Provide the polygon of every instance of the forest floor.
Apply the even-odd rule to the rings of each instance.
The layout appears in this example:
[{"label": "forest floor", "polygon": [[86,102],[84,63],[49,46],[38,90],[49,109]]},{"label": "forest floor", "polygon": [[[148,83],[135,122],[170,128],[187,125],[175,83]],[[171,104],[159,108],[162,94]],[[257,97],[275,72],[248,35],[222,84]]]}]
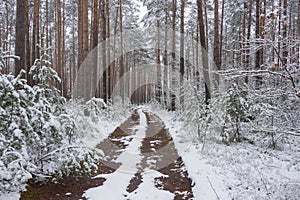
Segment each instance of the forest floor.
[{"label": "forest floor", "polygon": [[131,199],[194,199],[192,188],[194,184],[190,178],[182,159],[179,155],[175,147],[172,137],[159,117],[148,111],[138,109],[123,123],[112,133],[105,139],[100,142],[96,147],[103,151],[103,158],[99,163],[99,171],[94,177],[70,176],[60,180],[55,183],[39,184],[29,184],[26,192],[21,193],[21,199],[25,200],[30,199],[75,199],[88,199],[95,200],[104,199],[108,200]]},{"label": "forest floor", "polygon": [[[126,200],[132,200],[157,199],[162,200],[181,199],[234,200],[255,199],[261,200],[270,199],[287,199],[296,200],[300,199],[300,137],[286,134],[278,135],[278,148],[274,149],[269,147],[270,138],[260,133],[244,133],[244,136],[253,142],[238,142],[227,145],[215,139],[210,139],[203,143],[199,142],[191,128],[187,126],[176,112],[170,112],[149,105],[135,110],[129,118],[130,113],[116,111],[116,116],[106,120],[107,116],[97,122],[102,133],[86,137],[86,146],[101,149],[103,157],[99,164],[99,171],[91,177],[70,176],[56,182],[42,185],[32,183],[27,187],[27,191],[21,194],[21,199],[30,199],[34,200],[45,199],[57,199]],[[0,194],[0,199],[18,199],[19,194],[11,194],[4,196]],[[117,117],[121,115],[122,119]]]}]

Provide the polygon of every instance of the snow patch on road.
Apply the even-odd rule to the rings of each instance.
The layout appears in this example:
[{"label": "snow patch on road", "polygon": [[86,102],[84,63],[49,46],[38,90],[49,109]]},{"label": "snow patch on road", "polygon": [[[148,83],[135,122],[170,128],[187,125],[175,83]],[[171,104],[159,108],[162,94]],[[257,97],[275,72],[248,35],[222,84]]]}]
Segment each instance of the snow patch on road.
[{"label": "snow patch on road", "polygon": [[146,168],[144,172],[141,174],[143,178],[143,182],[139,185],[138,189],[136,190],[132,193],[127,194],[128,199],[133,200],[156,200],[154,199],[161,200],[169,200],[174,199],[174,194],[167,191],[156,188],[155,183],[155,178],[163,177],[167,177],[165,175],[157,171]]},{"label": "snow patch on road", "polygon": [[132,136],[132,140],[121,155],[117,158],[116,162],[120,162],[121,165],[114,173],[110,174],[96,176],[95,178],[103,177],[107,179],[106,180],[103,185],[98,187],[92,188],[87,190],[83,196],[91,200],[98,200],[100,196],[108,200],[124,199],[126,194],[126,190],[131,179],[138,170],[138,165],[140,164],[143,157],[140,152],[140,149],[142,145],[142,142],[146,135],[147,124],[147,120],[145,115],[142,109],[138,109],[139,119],[139,125],[135,126],[136,134]]}]

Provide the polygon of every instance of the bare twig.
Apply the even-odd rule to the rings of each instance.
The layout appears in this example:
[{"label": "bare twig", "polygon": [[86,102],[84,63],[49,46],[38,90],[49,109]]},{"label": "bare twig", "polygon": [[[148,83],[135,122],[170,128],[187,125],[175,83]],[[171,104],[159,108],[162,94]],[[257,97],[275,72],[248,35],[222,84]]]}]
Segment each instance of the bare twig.
[{"label": "bare twig", "polygon": [[208,182],[209,180],[210,185],[216,196],[218,200],[220,200],[220,198],[217,193],[212,184],[208,176],[207,175]]}]

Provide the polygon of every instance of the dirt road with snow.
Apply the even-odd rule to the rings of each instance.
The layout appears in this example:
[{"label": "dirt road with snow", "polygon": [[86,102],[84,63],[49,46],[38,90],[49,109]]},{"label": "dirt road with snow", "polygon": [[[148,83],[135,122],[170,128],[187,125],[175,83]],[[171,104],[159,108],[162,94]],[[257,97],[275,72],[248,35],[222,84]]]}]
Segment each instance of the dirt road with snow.
[{"label": "dirt road with snow", "polygon": [[103,159],[99,162],[100,168],[97,176],[91,178],[77,177],[67,177],[55,184],[51,183],[42,186],[32,185],[29,191],[22,194],[22,199],[66,199],[115,200],[128,199],[132,200],[157,199],[161,200],[178,199],[193,199],[192,182],[188,177],[188,173],[181,158],[177,152],[171,137],[163,122],[154,114],[142,109],[138,109],[106,139],[105,139],[95,147],[102,150],[104,155]]}]

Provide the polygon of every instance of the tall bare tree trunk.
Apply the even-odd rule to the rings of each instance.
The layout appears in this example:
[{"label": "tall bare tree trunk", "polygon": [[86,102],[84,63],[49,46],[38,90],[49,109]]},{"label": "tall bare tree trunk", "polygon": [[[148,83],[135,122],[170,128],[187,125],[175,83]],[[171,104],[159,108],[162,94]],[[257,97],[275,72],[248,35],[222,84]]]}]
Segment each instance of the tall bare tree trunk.
[{"label": "tall bare tree trunk", "polygon": [[[185,68],[184,49],[185,44],[184,37],[184,14],[185,4],[185,0],[181,0],[180,21],[180,86],[182,87],[184,83]],[[180,99],[180,103],[183,107],[184,103],[184,95],[181,94]]]},{"label": "tall bare tree trunk", "polygon": [[45,14],[46,16],[46,20],[45,18],[46,22],[46,31],[45,29],[46,35],[46,49],[50,48],[49,47],[49,0],[46,0],[46,6],[45,4],[46,8]]},{"label": "tall bare tree trunk", "polygon": [[78,0],[78,66],[77,66],[79,70],[81,64],[83,61],[83,23],[82,8],[83,10],[82,5],[82,1],[85,1],[83,0]]},{"label": "tall bare tree trunk", "polygon": [[[61,11],[61,4],[60,0],[56,0],[56,27],[57,25],[56,34],[56,49],[55,47],[56,55],[55,54],[56,59],[55,68],[60,78],[63,80],[62,73],[62,28]],[[56,85],[58,89],[60,89],[62,93],[63,92],[62,90],[61,83],[57,83]]]},{"label": "tall bare tree trunk", "polygon": [[15,51],[15,55],[20,57],[20,59],[16,59],[15,64],[15,76],[17,76],[19,74],[21,70],[25,70],[26,69],[25,65],[26,61],[26,45],[23,44],[25,44],[26,36],[26,23],[24,23],[24,19],[26,19],[26,1],[28,0],[17,0],[16,21],[16,34]]},{"label": "tall bare tree trunk", "polygon": [[246,42],[246,20],[247,16],[246,14],[247,6],[247,2],[244,2],[244,9],[242,23],[242,52],[241,50],[242,54],[242,64],[245,65],[246,61],[246,52],[247,54],[246,47],[247,47]]},{"label": "tall bare tree trunk", "polygon": [[160,57],[161,52],[160,45],[160,20],[157,20],[157,44],[156,61],[156,65],[157,79],[156,94],[156,98],[158,102],[161,102],[162,91],[161,76],[161,61]]},{"label": "tall bare tree trunk", "polygon": [[[247,47],[246,56],[246,69],[249,70],[250,68],[250,42],[251,32],[252,16],[252,7],[253,1],[251,0],[249,0],[248,18],[247,27],[247,42],[246,49]],[[248,83],[248,78],[247,76],[245,82]]]},{"label": "tall bare tree trunk", "polygon": [[[260,45],[261,45],[259,41],[258,41],[260,38],[260,5],[260,0],[256,0],[256,12],[255,33],[255,37],[257,41],[256,40],[257,45],[259,45],[258,49],[255,54],[255,68],[256,70],[260,70],[261,68],[261,49]],[[256,86],[258,89],[261,84],[261,77],[257,76],[256,79]]]},{"label": "tall bare tree trunk", "polygon": [[106,45],[107,53],[107,60],[108,70],[107,74],[108,78],[107,93],[107,97],[109,101],[111,98],[111,94],[113,90],[113,85],[112,81],[113,76],[111,66],[111,52],[110,44],[111,46],[110,33],[110,7],[109,0],[106,0],[106,12],[107,30],[107,47]]},{"label": "tall bare tree trunk", "polygon": [[40,0],[34,0],[34,14],[33,21],[32,38],[32,65],[38,57],[39,59],[39,31],[40,13]]},{"label": "tall bare tree trunk", "polygon": [[63,81],[62,84],[62,88],[63,96],[67,98],[68,96],[68,82],[67,73],[66,56],[66,41],[65,39],[66,35],[65,22],[65,0],[63,0],[62,3],[62,23],[61,21],[62,25],[62,59],[61,65],[62,77]]},{"label": "tall bare tree trunk", "polygon": [[105,11],[106,7],[105,4],[105,0],[101,0],[101,5],[100,9],[101,15],[101,26],[102,24],[101,35],[102,40],[101,43],[101,52],[102,58],[101,56],[102,64],[103,73],[102,75],[103,79],[102,80],[103,85],[102,98],[106,101],[108,100],[107,95],[107,75],[106,58],[106,27],[107,29],[106,22],[106,16]]},{"label": "tall bare tree trunk", "polygon": [[[30,40],[30,35],[29,31],[30,33],[29,26],[30,28],[29,15],[29,2],[26,0],[26,17],[25,21],[26,25],[26,31],[25,36],[26,40],[25,44],[26,48],[25,49],[26,53],[25,66],[27,74],[27,79],[29,78],[30,80],[30,76],[29,73],[31,68],[32,62],[31,57]],[[31,81],[29,80],[28,80],[29,82]]]},{"label": "tall bare tree trunk", "polygon": [[[281,27],[282,23],[281,21],[282,19],[282,0],[278,0],[279,2],[279,10],[278,25],[278,31],[279,37],[282,33],[282,25]],[[277,55],[278,53],[277,57],[279,58],[277,58],[278,62],[277,60],[278,65],[282,62],[280,61],[281,53],[281,42],[278,38],[278,46]]]},{"label": "tall bare tree trunk", "polygon": [[89,29],[88,10],[88,2],[87,0],[83,0],[82,3],[82,8],[83,28],[83,55],[84,55],[83,59],[88,55],[89,51]]},{"label": "tall bare tree trunk", "polygon": [[170,72],[171,70],[171,86],[172,88],[170,93],[171,105],[171,110],[174,111],[176,110],[176,96],[175,91],[177,86],[176,81],[177,83],[176,72],[176,34],[175,30],[176,26],[176,15],[177,5],[176,7],[177,2],[176,0],[172,0],[172,62],[171,67],[172,65]]},{"label": "tall bare tree trunk", "polygon": [[204,25],[203,15],[202,0],[197,0],[198,12],[198,18],[200,37],[200,42],[202,49],[202,60],[203,70],[205,89],[205,94],[206,104],[208,105],[211,97],[210,88],[209,65],[208,67],[208,55],[205,32]]},{"label": "tall bare tree trunk", "polygon": [[200,90],[200,73],[199,58],[199,23],[197,23],[196,34],[196,68],[195,72],[196,80],[197,89]]},{"label": "tall bare tree trunk", "polygon": [[[204,0],[204,15],[205,19],[204,17],[205,20],[203,22],[205,25],[205,35],[207,36],[206,39],[206,49],[208,49],[208,43],[209,45],[208,37],[209,33],[207,32],[209,32],[209,28],[208,25],[209,27],[208,18],[208,13],[207,11],[208,3],[207,1],[209,0]],[[203,6],[203,2],[202,0],[202,4]],[[202,8],[203,10],[203,7]]]},{"label": "tall bare tree trunk", "polygon": [[220,54],[219,63],[220,67],[222,67],[222,63],[223,47],[223,34],[224,24],[224,20],[225,4],[225,0],[222,0],[222,6],[221,10],[222,8],[221,23],[220,38],[220,51],[219,56]]},{"label": "tall bare tree trunk", "polygon": [[124,89],[125,89],[123,75],[124,77],[124,64],[123,47],[123,16],[122,11],[123,13],[122,6],[122,0],[119,0],[119,4],[120,14],[119,18],[120,26],[120,94],[122,99],[122,103],[124,103],[125,98],[124,93],[125,92]]},{"label": "tall bare tree trunk", "polygon": [[[116,64],[116,39],[118,23],[118,18],[119,12],[117,7],[116,10],[116,15],[114,27],[114,33],[113,50],[113,60],[111,65],[112,71],[112,75],[113,73],[112,78],[113,76],[112,81],[112,88],[115,88],[116,84],[117,80],[118,82],[118,78],[119,76],[117,75]],[[113,90],[112,91],[113,93]]]},{"label": "tall bare tree trunk", "polygon": [[288,9],[287,6],[287,0],[284,0],[283,3],[283,11],[284,21],[282,29],[283,44],[282,51],[283,49],[282,56],[282,64],[284,68],[287,67],[287,62],[288,52],[287,47],[288,43],[287,32],[288,24],[287,20],[288,22],[287,9]]},{"label": "tall bare tree trunk", "polygon": [[[92,32],[92,36],[91,41],[92,39],[92,44],[91,48],[94,54],[93,59],[93,65],[94,67],[92,68],[93,72],[92,73],[92,77],[91,92],[96,92],[96,91],[98,92],[100,91],[97,91],[98,79],[98,64],[99,66],[98,59],[98,47],[99,25],[99,9],[98,0],[94,0],[93,5],[93,15]],[[90,95],[96,95],[94,94],[96,93],[92,94]]]},{"label": "tall bare tree trunk", "polygon": [[[218,0],[214,0],[214,44],[213,51],[214,63],[216,67],[216,70],[220,70],[221,69],[220,62],[220,44],[219,23],[219,4]],[[215,75],[215,80],[214,79],[215,85],[216,90],[219,86],[219,77],[217,73]]]},{"label": "tall bare tree trunk", "polygon": [[[263,8],[261,8],[260,23],[260,36],[261,40],[264,40],[265,36],[264,37],[265,33],[265,25],[266,9],[266,0],[265,0],[261,3],[263,3]],[[261,47],[260,55],[261,59],[260,57],[261,65],[265,64],[264,63],[264,47]]]},{"label": "tall bare tree trunk", "polygon": [[164,85],[164,103],[165,107],[167,107],[168,101],[167,102],[169,93],[168,86],[168,68],[169,70],[168,61],[168,12],[167,5],[165,5],[165,28],[164,45],[165,49],[164,50],[163,60],[164,68],[164,79],[163,77]]}]

